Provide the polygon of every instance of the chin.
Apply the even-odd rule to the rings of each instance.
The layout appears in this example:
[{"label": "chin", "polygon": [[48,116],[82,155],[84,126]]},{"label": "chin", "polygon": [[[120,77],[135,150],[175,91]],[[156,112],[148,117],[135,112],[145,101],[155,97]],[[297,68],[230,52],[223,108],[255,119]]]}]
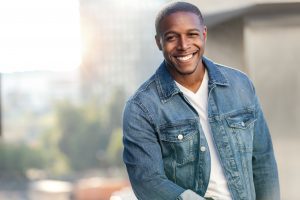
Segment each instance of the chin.
[{"label": "chin", "polygon": [[193,74],[196,70],[197,67],[189,67],[191,68],[187,69],[176,68],[176,70],[179,74],[184,75],[188,75]]}]

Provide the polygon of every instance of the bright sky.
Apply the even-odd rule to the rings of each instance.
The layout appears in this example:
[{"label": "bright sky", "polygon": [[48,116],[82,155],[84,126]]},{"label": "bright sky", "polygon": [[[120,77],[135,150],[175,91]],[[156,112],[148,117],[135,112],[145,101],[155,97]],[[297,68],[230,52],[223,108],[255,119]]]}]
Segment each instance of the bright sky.
[{"label": "bright sky", "polygon": [[0,72],[26,71],[33,70],[67,70],[77,68],[81,61],[80,19],[79,10],[79,0],[0,0]]}]

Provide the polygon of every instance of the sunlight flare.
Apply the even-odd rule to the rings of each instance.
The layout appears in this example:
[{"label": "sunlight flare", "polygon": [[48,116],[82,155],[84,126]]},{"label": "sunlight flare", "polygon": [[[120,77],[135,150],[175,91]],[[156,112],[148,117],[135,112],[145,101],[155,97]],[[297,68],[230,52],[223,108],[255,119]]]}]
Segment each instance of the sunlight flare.
[{"label": "sunlight flare", "polygon": [[81,61],[81,49],[80,26],[79,1],[73,0],[10,0],[8,1],[1,1],[0,6],[0,23],[1,27],[0,36],[0,72],[26,71],[33,70],[66,70],[73,69],[79,66]]}]

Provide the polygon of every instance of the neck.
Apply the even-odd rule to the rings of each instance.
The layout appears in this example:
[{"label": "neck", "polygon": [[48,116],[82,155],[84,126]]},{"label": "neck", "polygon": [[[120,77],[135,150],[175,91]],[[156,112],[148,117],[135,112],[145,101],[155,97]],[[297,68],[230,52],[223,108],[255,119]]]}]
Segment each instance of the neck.
[{"label": "neck", "polygon": [[175,81],[179,83],[181,85],[195,93],[197,92],[201,85],[205,72],[205,68],[203,63],[201,62],[197,68],[193,73],[189,74],[181,74],[179,77],[178,75],[176,76],[172,75]]}]

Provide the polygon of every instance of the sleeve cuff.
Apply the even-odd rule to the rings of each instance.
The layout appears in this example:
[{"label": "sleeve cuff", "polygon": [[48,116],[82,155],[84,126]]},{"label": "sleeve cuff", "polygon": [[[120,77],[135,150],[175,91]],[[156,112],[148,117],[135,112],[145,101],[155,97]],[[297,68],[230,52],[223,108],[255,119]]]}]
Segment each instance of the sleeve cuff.
[{"label": "sleeve cuff", "polygon": [[186,190],[176,199],[179,200],[205,200],[205,199],[196,193],[191,190]]}]

